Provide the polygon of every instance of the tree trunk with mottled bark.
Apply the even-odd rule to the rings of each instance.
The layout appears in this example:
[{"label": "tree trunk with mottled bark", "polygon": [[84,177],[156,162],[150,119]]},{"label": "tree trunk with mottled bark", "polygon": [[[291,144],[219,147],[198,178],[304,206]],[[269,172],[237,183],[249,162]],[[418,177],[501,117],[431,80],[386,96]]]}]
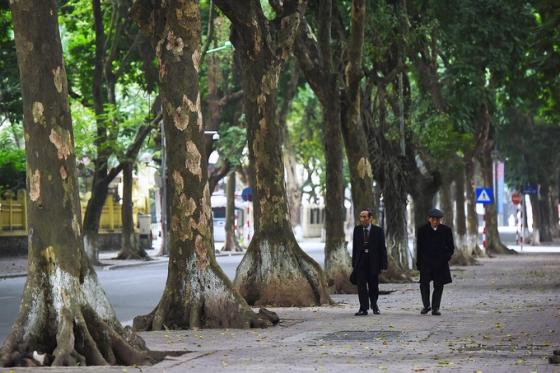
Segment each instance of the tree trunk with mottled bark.
[{"label": "tree trunk with mottled bark", "polygon": [[223,251],[243,251],[236,236],[235,227],[235,200],[236,178],[236,172],[231,172],[228,178],[226,186],[226,211],[225,228],[226,238],[224,246]]},{"label": "tree trunk with mottled bark", "polygon": [[132,200],[133,178],[133,164],[130,162],[125,162],[123,169],[123,197],[121,211],[122,226],[121,230],[121,249],[117,256],[117,259],[139,259],[148,258],[148,255],[144,249],[139,243],[134,229],[133,216],[133,204]]},{"label": "tree trunk with mottled bark", "polygon": [[326,167],[325,220],[325,272],[329,286],[334,293],[353,293],[357,291],[356,286],[350,283],[349,278],[351,271],[351,260],[345,239],[344,226],[345,215],[344,200],[343,167],[343,144],[341,128],[341,97],[339,93],[339,76],[340,72],[335,70],[333,55],[331,34],[332,30],[332,1],[323,1],[318,10],[318,38],[310,33],[310,29],[306,23],[302,23],[296,41],[295,52],[299,63],[310,85],[321,102],[323,115],[323,138]]},{"label": "tree trunk with mottled bark", "polygon": [[301,217],[303,189],[297,173],[298,164],[296,159],[295,150],[290,138],[287,123],[288,114],[290,113],[291,104],[298,91],[300,73],[295,63],[289,60],[280,80],[280,84],[284,83],[282,99],[277,115],[279,124],[283,130],[283,157],[284,167],[286,171],[286,185],[288,200],[288,205],[290,216],[291,227],[301,226]]},{"label": "tree trunk with mottled bark", "polygon": [[532,235],[531,244],[536,245],[541,245],[541,233],[542,219],[541,208],[538,195],[534,194],[529,194],[532,211],[532,222],[533,220],[532,229]]},{"label": "tree trunk with mottled bark", "polygon": [[27,212],[29,228],[29,269],[19,314],[11,331],[0,351],[0,366],[12,365],[35,351],[45,352],[53,357],[52,365],[84,365],[145,364],[149,359],[149,354],[142,339],[121,326],[104,292],[97,282],[97,277],[83,249],[81,218],[72,127],[68,98],[67,81],[58,26],[55,1],[18,1],[11,4],[24,107],[24,124],[27,160]]},{"label": "tree trunk with mottled bark", "polygon": [[212,218],[204,146],[204,135],[198,79],[200,58],[200,18],[198,0],[175,0],[154,4],[149,0],[135,2],[132,12],[133,17],[144,32],[150,35],[155,46],[160,72],[160,93],[162,101],[165,133],[167,143],[166,150],[170,223],[168,276],[163,294],[158,304],[150,314],[136,317],[133,322],[135,329],[146,330],[179,329],[207,327],[228,328],[265,327],[278,320],[276,314],[274,320],[265,316],[269,313],[255,314],[235,288],[215,260],[212,232]]},{"label": "tree trunk with mottled bark", "polygon": [[352,20],[351,33],[348,43],[348,60],[345,70],[345,95],[342,106],[342,131],[350,174],[351,192],[354,210],[354,216],[356,223],[359,219],[359,212],[364,209],[376,209],[373,188],[373,173],[368,154],[367,137],[361,119],[361,101],[360,82],[363,76],[362,66],[365,20],[365,0],[353,0],[352,5],[352,11],[351,16]]},{"label": "tree trunk with mottled bark", "polygon": [[448,174],[444,178],[441,186],[439,192],[440,207],[444,215],[444,220],[445,224],[454,229],[454,216],[452,200],[452,179]]},{"label": "tree trunk with mottled bark", "polygon": [[[497,210],[495,203],[485,204],[485,224],[487,245],[486,246],[486,252],[489,254],[512,254],[516,252],[510,249],[502,243],[498,233]],[[493,171],[492,169],[493,165],[491,155],[492,147],[488,143],[481,147],[482,151],[479,158],[480,165],[483,182],[486,187],[493,187]]]},{"label": "tree trunk with mottled bark", "polygon": [[455,222],[454,226],[455,235],[454,239],[455,247],[455,252],[450,262],[453,265],[471,265],[476,263],[468,244],[467,243],[467,226],[465,208],[465,171],[464,166],[461,165],[457,170],[454,180],[455,194]]},{"label": "tree trunk with mottled bark", "polygon": [[325,248],[325,272],[331,288],[335,293],[356,293],[356,287],[350,283],[349,278],[351,271],[351,260],[345,239],[344,226],[345,215],[344,202],[343,163],[343,145],[340,118],[340,104],[335,76],[331,75],[325,83],[330,93],[323,104],[324,120],[324,143],[326,167],[325,224],[326,235]]},{"label": "tree trunk with mottled bark", "polygon": [[471,157],[466,157],[465,172],[466,207],[467,209],[467,228],[466,245],[470,254],[474,256],[483,256],[484,254],[478,243],[478,218],[476,210],[476,195],[473,187],[475,184],[475,160]]},{"label": "tree trunk with mottled bark", "polygon": [[276,100],[280,70],[291,53],[294,39],[306,1],[291,0],[283,2],[281,9],[276,9],[277,19],[268,21],[258,0],[248,1],[245,7],[239,7],[238,2],[233,0],[216,0],[216,4],[233,23],[232,43],[240,53],[242,64],[242,82],[244,91],[250,165],[255,172],[251,175],[254,188],[254,221],[255,233],[243,259],[238,267],[234,283],[249,304],[259,305],[266,304],[278,306],[309,306],[330,303],[325,276],[319,265],[299,248],[290,225],[281,148],[282,131],[276,117]]},{"label": "tree trunk with mottled bark", "polygon": [[550,188],[549,183],[545,181],[540,184],[540,188],[538,196],[540,208],[541,224],[541,238],[540,236],[541,242],[552,242],[551,216],[550,195]]},{"label": "tree trunk with mottled bark", "polygon": [[[560,201],[559,196],[560,195],[559,191],[559,187],[558,183],[554,183],[551,187],[550,200],[550,206],[551,212],[550,210],[551,220],[551,232],[553,239],[560,237],[560,220],[559,213],[558,209]],[[558,171],[556,171],[556,178],[553,180],[558,180]]]}]

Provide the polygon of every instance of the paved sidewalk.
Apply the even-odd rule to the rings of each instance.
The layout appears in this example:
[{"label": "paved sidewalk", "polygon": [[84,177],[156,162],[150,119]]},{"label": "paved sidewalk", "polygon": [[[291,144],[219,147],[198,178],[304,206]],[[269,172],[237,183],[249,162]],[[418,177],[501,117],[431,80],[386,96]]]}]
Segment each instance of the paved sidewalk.
[{"label": "paved sidewalk", "polygon": [[[381,284],[382,290],[395,290],[391,294],[380,296],[381,315],[360,317],[352,316],[358,307],[357,297],[353,295],[334,295],[337,306],[304,308],[274,308],[282,320],[279,326],[267,329],[249,330],[232,330],[224,329],[148,332],[142,334],[150,348],[157,350],[187,350],[186,355],[167,359],[153,367],[96,367],[31,369],[15,368],[14,372],[197,372],[461,372],[539,372],[560,373],[560,366],[548,365],[547,358],[554,349],[560,348],[560,254],[522,254],[480,260],[480,266],[453,268],[454,283],[445,287],[442,305],[443,316],[419,315],[420,304],[418,284]],[[8,373],[8,369],[0,369],[1,373]]]}]

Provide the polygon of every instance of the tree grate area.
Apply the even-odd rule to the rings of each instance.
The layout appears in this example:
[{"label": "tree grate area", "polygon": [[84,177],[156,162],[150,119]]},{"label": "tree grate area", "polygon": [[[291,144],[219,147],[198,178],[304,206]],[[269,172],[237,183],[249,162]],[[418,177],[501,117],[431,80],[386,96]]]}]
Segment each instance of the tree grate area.
[{"label": "tree grate area", "polygon": [[510,345],[512,344],[494,345],[477,344],[473,345],[467,345],[457,348],[457,351],[462,352],[482,352],[486,351],[491,352],[499,352],[508,351],[512,352],[519,351],[537,351],[545,349],[550,349],[549,345],[539,345],[535,344],[523,345]]},{"label": "tree grate area", "polygon": [[328,334],[319,339],[327,341],[363,341],[365,342],[375,340],[391,341],[396,340],[404,336],[404,332],[392,330],[387,331],[381,330],[379,331],[339,331]]}]

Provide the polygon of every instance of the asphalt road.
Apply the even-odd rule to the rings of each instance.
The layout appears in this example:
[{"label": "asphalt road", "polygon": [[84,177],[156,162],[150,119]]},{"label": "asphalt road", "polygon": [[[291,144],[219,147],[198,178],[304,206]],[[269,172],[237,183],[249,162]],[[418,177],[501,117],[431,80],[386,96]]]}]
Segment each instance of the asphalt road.
[{"label": "asphalt road", "polygon": [[[133,317],[151,312],[159,300],[163,291],[167,275],[167,261],[159,263],[136,267],[123,268],[107,271],[98,271],[98,278],[116,312],[118,319],[125,324],[131,324]],[[26,277],[21,277],[0,280],[0,342],[4,341],[17,315]],[[241,254],[231,256],[221,256],[216,259],[229,278],[233,280],[236,269],[242,258]],[[312,247],[304,249],[315,260],[323,266],[324,257],[323,244],[318,243]]]}]

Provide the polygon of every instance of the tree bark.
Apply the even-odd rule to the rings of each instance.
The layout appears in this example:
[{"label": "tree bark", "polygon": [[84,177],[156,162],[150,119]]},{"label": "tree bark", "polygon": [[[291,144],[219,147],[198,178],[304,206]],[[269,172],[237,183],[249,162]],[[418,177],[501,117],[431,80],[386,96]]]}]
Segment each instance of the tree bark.
[{"label": "tree bark", "polygon": [[160,91],[164,113],[168,185],[170,230],[168,275],[164,293],[152,313],[134,318],[134,328],[144,330],[179,329],[203,327],[238,328],[267,326],[278,319],[274,313],[275,320],[254,313],[238,292],[234,290],[230,281],[216,262],[212,233],[212,218],[204,146],[204,136],[198,79],[200,56],[200,18],[198,2],[194,0],[173,0],[155,5],[149,0],[135,2],[132,12],[133,17],[144,32],[152,36],[160,69]]},{"label": "tree bark", "polygon": [[551,214],[550,197],[550,188],[549,183],[545,181],[541,183],[539,193],[538,195],[541,214],[541,242],[552,242]]},{"label": "tree bark", "polygon": [[322,105],[324,130],[323,138],[326,167],[325,220],[326,239],[325,244],[325,272],[329,286],[334,293],[354,293],[358,290],[350,283],[349,278],[351,271],[351,259],[347,249],[347,244],[345,240],[344,223],[345,210],[344,205],[343,158],[343,144],[341,128],[341,97],[339,93],[339,73],[334,66],[339,64],[334,62],[331,37],[332,25],[332,1],[328,0],[319,3],[318,16],[319,29],[317,38],[308,32],[310,28],[303,21],[296,40],[295,53],[307,79]]},{"label": "tree bark", "polygon": [[551,232],[553,239],[560,237],[560,220],[558,208],[560,202],[559,195],[560,197],[559,188],[560,186],[558,182],[559,174],[558,170],[555,173],[556,175],[554,179],[556,182],[552,184],[551,189],[550,198]]},{"label": "tree bark", "polygon": [[84,246],[87,254],[93,264],[99,264],[98,249],[98,240],[100,221],[103,207],[107,197],[110,180],[107,180],[108,166],[108,161],[111,154],[111,148],[107,144],[109,143],[107,125],[104,117],[104,105],[105,103],[103,89],[105,56],[105,38],[103,22],[103,18],[100,0],[92,0],[94,19],[95,41],[95,50],[94,69],[92,83],[92,93],[94,109],[96,116],[97,135],[95,139],[95,143],[97,151],[97,155],[94,161],[94,171],[91,196],[87,204],[84,216]]},{"label": "tree bark", "polygon": [[283,99],[277,114],[279,124],[283,130],[283,143],[284,147],[283,158],[284,165],[286,172],[286,184],[291,227],[301,226],[301,202],[303,193],[301,184],[298,179],[297,167],[298,166],[295,154],[295,150],[290,138],[287,123],[287,118],[291,108],[291,104],[297,92],[300,74],[296,64],[289,61],[287,66],[283,74],[283,78],[280,82],[284,82]]},{"label": "tree bark", "polygon": [[236,236],[235,227],[235,200],[236,178],[236,172],[231,172],[228,178],[226,186],[226,196],[227,200],[226,213],[225,229],[226,235],[226,239],[223,251],[243,251]]},{"label": "tree bark", "polygon": [[444,215],[445,224],[452,228],[454,231],[454,216],[452,198],[452,185],[453,179],[450,175],[446,175],[443,180],[442,184],[439,191],[439,196],[441,209]]},{"label": "tree bark", "polygon": [[466,178],[465,183],[466,190],[467,226],[467,232],[466,243],[469,253],[474,256],[482,256],[485,254],[478,244],[478,218],[476,210],[476,195],[473,187],[475,184],[475,159],[471,157],[465,157],[466,161],[465,174]]},{"label": "tree bark", "polygon": [[351,188],[355,222],[359,220],[359,212],[363,209],[375,209],[375,201],[373,191],[373,172],[368,156],[368,150],[365,131],[361,121],[361,101],[360,82],[363,76],[362,66],[365,20],[365,0],[353,0],[352,5],[352,20],[351,33],[348,45],[348,59],[345,70],[345,95],[342,107],[342,131],[350,174]]},{"label": "tree bark", "polygon": [[142,246],[140,246],[134,229],[133,216],[133,204],[132,200],[133,178],[133,166],[132,162],[126,162],[123,168],[123,199],[121,211],[122,226],[121,239],[121,249],[117,256],[117,259],[139,259],[148,258],[148,255]]},{"label": "tree bark", "polygon": [[465,169],[462,165],[461,168],[457,170],[454,180],[455,190],[455,244],[456,250],[450,262],[453,265],[471,265],[476,263],[468,244],[467,243],[467,224],[465,210]]},{"label": "tree bark", "polygon": [[[497,209],[495,203],[485,204],[485,224],[487,245],[486,246],[486,250],[488,254],[511,254],[515,252],[503,244],[499,236],[497,218]],[[481,168],[481,172],[484,185],[489,187],[493,187],[493,171],[492,169],[493,165],[491,156],[492,144],[487,142],[482,147],[482,152],[479,158]]]},{"label": "tree bark", "polygon": [[324,115],[324,143],[326,166],[325,225],[326,234],[325,249],[325,272],[330,286],[335,293],[355,293],[357,288],[350,283],[349,278],[351,271],[351,260],[345,239],[344,226],[345,215],[344,200],[343,167],[343,145],[340,118],[340,101],[337,92],[336,76],[332,75],[325,81],[327,89],[331,92],[323,105]]},{"label": "tree bark", "polygon": [[142,339],[129,331],[123,329],[97,280],[96,275],[83,249],[81,218],[72,127],[68,98],[67,81],[58,26],[55,1],[18,1],[11,3],[18,60],[22,86],[27,163],[27,212],[29,228],[29,269],[19,314],[11,332],[0,350],[0,366],[12,365],[34,351],[44,352],[52,356],[52,365],[80,365],[145,364],[149,359],[149,354]]},{"label": "tree bark", "polygon": [[276,117],[276,100],[280,70],[291,51],[305,2],[296,0],[285,1],[282,8],[277,10],[278,17],[271,21],[267,20],[258,0],[247,1],[247,6],[239,8],[237,0],[217,0],[216,4],[233,23],[232,42],[241,53],[243,90],[245,94],[245,110],[247,117],[247,129],[250,165],[255,172],[251,175],[254,192],[253,204],[255,233],[246,254],[238,267],[234,283],[249,304],[269,304],[277,306],[309,306],[330,303],[325,276],[319,265],[300,249],[290,226],[280,140],[282,132]]},{"label": "tree bark", "polygon": [[541,207],[538,195],[534,194],[530,194],[530,201],[532,209],[532,216],[533,220],[532,229],[532,235],[531,244],[536,245],[540,245],[541,243],[542,216]]}]

